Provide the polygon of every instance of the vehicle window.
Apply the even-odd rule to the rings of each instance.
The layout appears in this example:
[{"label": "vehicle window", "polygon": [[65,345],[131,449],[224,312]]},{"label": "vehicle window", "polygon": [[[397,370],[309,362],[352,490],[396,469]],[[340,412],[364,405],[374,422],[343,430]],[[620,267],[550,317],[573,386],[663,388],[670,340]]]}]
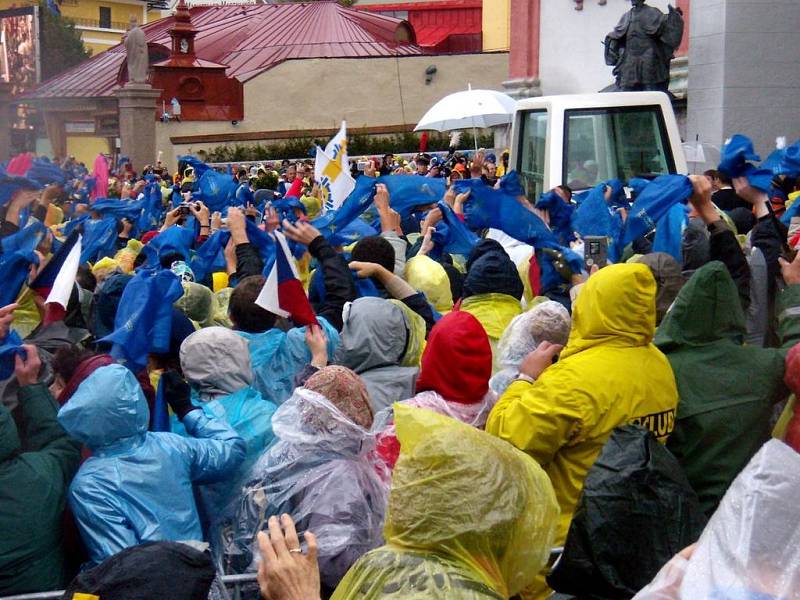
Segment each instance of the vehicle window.
[{"label": "vehicle window", "polygon": [[545,168],[547,130],[548,122],[548,114],[546,110],[534,110],[522,112],[522,128],[519,140],[517,170],[528,199],[533,202],[542,194]]},{"label": "vehicle window", "polygon": [[614,178],[626,181],[634,177],[646,177],[675,172],[674,160],[670,151],[666,130],[660,108],[656,106],[579,110],[565,111],[565,145],[563,170],[567,184],[574,189],[584,189]]}]

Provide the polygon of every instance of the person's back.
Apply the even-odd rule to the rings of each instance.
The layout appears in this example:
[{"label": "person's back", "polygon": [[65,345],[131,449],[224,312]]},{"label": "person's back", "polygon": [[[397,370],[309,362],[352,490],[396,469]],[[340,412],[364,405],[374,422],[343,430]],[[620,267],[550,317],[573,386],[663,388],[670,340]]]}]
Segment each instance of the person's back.
[{"label": "person's back", "polygon": [[352,567],[334,593],[333,600],[370,600],[383,598],[484,600],[507,598],[518,593],[530,583],[548,559],[558,511],[550,482],[538,465],[516,449],[478,430],[428,410],[399,405],[396,409],[397,432],[402,445],[402,452],[394,473],[384,531],[386,544],[364,556]]},{"label": "person's back", "polygon": [[409,322],[402,309],[388,300],[372,297],[363,297],[353,302],[345,316],[339,347],[335,356],[335,363],[351,369],[362,377],[367,387],[372,408],[375,413],[412,395],[419,370],[415,367],[400,366],[409,344]]},{"label": "person's back", "polygon": [[561,510],[557,543],[563,543],[586,474],[615,427],[628,423],[639,424],[651,430],[663,444],[672,430],[678,397],[673,374],[666,357],[652,345],[655,326],[655,304],[656,284],[648,267],[640,264],[608,266],[589,278],[573,308],[573,328],[567,345],[558,362],[543,371],[535,382],[519,379],[512,383],[498,401],[487,420],[486,430],[510,442],[536,459],[552,479]]},{"label": "person's back", "polygon": [[210,419],[190,406],[182,416],[184,426],[195,438],[183,438],[172,433],[148,433],[149,412],[140,386],[131,372],[121,365],[111,365],[99,369],[83,382],[70,400],[59,412],[59,422],[72,437],[86,444],[94,454],[82,466],[70,487],[69,503],[93,563],[97,563],[123,549],[144,541],[174,540],[201,540],[203,536],[192,490],[192,483],[212,482],[238,466],[244,458],[244,443],[225,422]]},{"label": "person's back", "polygon": [[463,295],[459,308],[475,316],[484,328],[489,338],[495,362],[494,369],[495,373],[501,368],[498,362],[497,343],[505,330],[514,318],[522,312],[520,301],[524,292],[524,286],[515,265],[498,241],[491,239],[483,239],[473,250],[467,263],[467,274],[464,282]]},{"label": "person's back", "polygon": [[57,406],[44,384],[34,382],[38,371],[38,359],[34,359],[36,365],[31,382],[20,381],[19,408],[25,441],[23,446],[12,413],[0,404],[0,532],[0,595],[18,594],[59,589],[65,585],[68,577],[64,552],[62,522],[69,482],[77,469],[80,457],[78,445],[67,436],[56,420]]},{"label": "person's back", "polygon": [[[789,394],[783,383],[784,350],[742,345],[746,333],[745,319],[733,280],[722,263],[712,262],[699,269],[686,284],[656,334],[655,343],[666,355],[673,368],[680,398],[674,431],[666,445],[680,461],[708,516],[712,514],[731,482],[769,437],[771,415],[775,405]],[[789,328],[798,319],[787,314],[778,324],[784,345],[797,341],[797,329],[792,333]],[[781,295],[786,309],[800,303],[800,296],[791,288]]]}]

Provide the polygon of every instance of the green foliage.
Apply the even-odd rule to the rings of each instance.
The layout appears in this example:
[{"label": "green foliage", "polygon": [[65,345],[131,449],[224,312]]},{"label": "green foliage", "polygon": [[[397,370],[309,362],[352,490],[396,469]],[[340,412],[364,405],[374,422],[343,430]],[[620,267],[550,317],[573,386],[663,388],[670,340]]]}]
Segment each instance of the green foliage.
[{"label": "green foliage", "polygon": [[91,52],[84,45],[79,32],[75,28],[74,23],[68,19],[55,15],[48,9],[45,1],[40,1],[40,10],[43,17],[41,60],[42,77],[43,81],[53,77],[84,61],[91,56]]},{"label": "green foliage", "polygon": [[[210,162],[231,162],[294,159],[306,157],[314,158],[310,151],[316,143],[324,146],[324,141],[303,137],[265,145],[258,143],[250,145],[241,144],[218,146],[207,152],[200,152],[204,159]],[[354,135],[348,139],[348,155],[355,156],[409,153],[419,152],[421,134],[409,132],[387,136]],[[448,150],[450,137],[448,133],[428,133],[427,152],[444,151]],[[474,149],[473,135],[464,132],[458,145],[460,149]],[[494,147],[492,133],[478,134],[478,147]]]}]

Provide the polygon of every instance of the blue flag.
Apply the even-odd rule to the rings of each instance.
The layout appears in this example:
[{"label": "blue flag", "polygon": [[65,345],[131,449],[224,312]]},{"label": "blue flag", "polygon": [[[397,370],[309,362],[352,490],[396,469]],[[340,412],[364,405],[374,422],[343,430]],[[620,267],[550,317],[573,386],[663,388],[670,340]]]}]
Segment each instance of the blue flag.
[{"label": "blue flag", "polygon": [[[228,175],[217,172],[209,168],[196,180],[193,193],[192,198],[202,200],[211,212],[218,211],[222,211],[232,204],[236,191],[236,184]],[[173,206],[177,202],[181,202],[180,193],[173,201]]]},{"label": "blue flag", "polygon": [[551,230],[555,233],[561,245],[566,245],[575,240],[575,235],[571,224],[573,213],[576,211],[574,206],[566,202],[553,190],[542,194],[535,204],[535,208],[548,211]]},{"label": "blue flag", "polygon": [[29,225],[13,234],[4,238],[0,242],[3,253],[19,252],[24,253],[32,253],[42,241],[49,230],[41,223],[34,221]]},{"label": "blue flag", "polygon": [[185,261],[189,261],[195,237],[194,233],[192,229],[177,225],[173,225],[160,233],[151,239],[147,246],[154,250],[159,259],[164,256],[171,253],[178,253],[182,255]]},{"label": "blue flag", "polygon": [[52,184],[64,185],[67,180],[67,174],[56,164],[45,158],[34,158],[31,166],[25,174],[27,178],[37,181],[40,185],[45,186]]},{"label": "blue flag", "polygon": [[659,219],[656,224],[656,232],[653,247],[653,252],[663,252],[671,255],[679,264],[683,264],[681,247],[682,245],[683,231],[688,223],[688,211],[685,205],[679,203],[673,205],[664,216]]},{"label": "blue flag", "polygon": [[195,180],[199,179],[204,173],[214,170],[211,167],[201,160],[194,156],[191,155],[177,156],[179,163],[185,163],[184,171],[186,167],[192,167],[194,170]]},{"label": "blue flag", "polygon": [[225,230],[220,230],[211,235],[197,250],[190,266],[197,282],[201,282],[216,269],[225,270],[224,250],[230,239],[230,232]]},{"label": "blue flag", "polygon": [[730,141],[721,148],[721,156],[718,170],[730,178],[746,177],[752,187],[768,193],[770,189],[773,175],[771,171],[755,167],[750,161],[760,161],[760,156],[755,153],[752,140],[740,134],[735,134]]},{"label": "blue flag", "polygon": [[375,228],[360,218],[356,218],[353,222],[343,228],[333,235],[329,241],[333,246],[344,245],[349,245],[359,241],[365,237],[375,236],[379,234]]},{"label": "blue flag", "polygon": [[22,341],[17,333],[12,330],[0,341],[0,381],[6,380],[14,373],[15,367],[15,357],[18,355],[24,357],[26,352],[21,348]]},{"label": "blue flag", "polygon": [[113,343],[111,355],[116,359],[125,361],[126,365],[135,373],[146,366],[148,352],[163,353],[169,350],[170,337],[172,322],[172,304],[183,295],[183,289],[179,278],[169,270],[143,269],[138,270],[126,286],[121,297],[114,323],[114,332],[98,341]]},{"label": "blue flag", "polygon": [[[615,244],[618,255],[628,244],[654,230],[658,221],[667,214],[676,203],[686,203],[693,192],[693,186],[688,177],[681,175],[661,175],[647,185],[631,207],[628,217],[621,235],[619,244]],[[612,260],[617,261],[619,256],[614,256]]]},{"label": "blue flag", "polygon": [[516,172],[512,171],[502,179],[500,189],[495,190],[479,179],[460,180],[454,184],[457,192],[471,191],[470,196],[463,207],[466,224],[472,230],[487,228],[493,228],[501,230],[520,241],[538,248],[549,247],[559,249],[560,245],[556,237],[540,218],[519,202],[516,198],[522,190]]},{"label": "blue flag", "polygon": [[117,221],[113,218],[109,217],[98,220],[87,220],[83,222],[83,236],[80,263],[90,262],[94,262],[108,256],[113,256],[115,253],[117,233]]},{"label": "blue flag", "polygon": [[19,176],[14,176],[4,175],[0,177],[0,208],[8,203],[17,192],[21,190],[37,190],[41,188],[40,184],[34,180]]},{"label": "blue flag", "polygon": [[442,220],[436,227],[436,232],[433,237],[437,250],[452,254],[460,254],[467,257],[480,239],[476,234],[469,230],[453,211],[451,207],[441,200],[438,205],[442,213]]},{"label": "blue flag", "polygon": [[104,217],[113,217],[117,219],[126,218],[135,224],[141,214],[144,202],[136,200],[131,201],[111,198],[104,198],[98,199],[91,205],[91,209],[99,213]]},{"label": "blue flag", "polygon": [[0,285],[0,307],[13,303],[18,297],[29,274],[29,268],[31,264],[38,264],[38,258],[36,254],[32,252],[25,252],[16,251],[0,253],[0,281],[2,281],[2,285]]},{"label": "blue flag", "polygon": [[612,216],[605,198],[605,190],[606,184],[599,184],[591,190],[572,216],[572,228],[583,237],[590,236],[601,236],[612,237]]},{"label": "blue flag", "polygon": [[785,148],[773,151],[761,165],[761,168],[771,171],[775,175],[786,175],[792,177],[796,177],[800,176],[800,140]]},{"label": "blue flag", "polygon": [[142,211],[137,224],[138,231],[142,233],[156,228],[160,223],[164,213],[163,204],[163,198],[160,185],[153,183],[148,183],[144,189],[144,199]]},{"label": "blue flag", "polygon": [[151,425],[150,430],[156,432],[171,432],[170,421],[167,402],[164,397],[164,382],[163,378],[159,378],[159,382],[157,388],[153,414],[151,420]]}]

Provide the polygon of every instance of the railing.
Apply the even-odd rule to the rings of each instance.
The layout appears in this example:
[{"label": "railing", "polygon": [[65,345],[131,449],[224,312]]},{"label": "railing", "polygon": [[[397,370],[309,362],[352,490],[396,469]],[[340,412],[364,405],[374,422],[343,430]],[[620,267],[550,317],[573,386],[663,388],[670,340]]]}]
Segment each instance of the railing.
[{"label": "railing", "polygon": [[101,29],[116,30],[126,31],[128,27],[128,23],[124,22],[112,21],[101,24],[101,20],[81,18],[67,17],[78,27],[89,27]]},{"label": "railing", "polygon": [[[250,586],[257,582],[257,573],[247,573],[249,574],[227,575],[219,577],[224,585],[226,594],[230,600],[238,600],[241,596],[242,588],[247,585]],[[53,591],[49,592],[44,592],[11,596],[0,597],[0,600],[57,600],[63,597],[64,591]],[[556,547],[551,550],[549,564],[552,564],[560,556],[563,551],[563,547]]]}]

